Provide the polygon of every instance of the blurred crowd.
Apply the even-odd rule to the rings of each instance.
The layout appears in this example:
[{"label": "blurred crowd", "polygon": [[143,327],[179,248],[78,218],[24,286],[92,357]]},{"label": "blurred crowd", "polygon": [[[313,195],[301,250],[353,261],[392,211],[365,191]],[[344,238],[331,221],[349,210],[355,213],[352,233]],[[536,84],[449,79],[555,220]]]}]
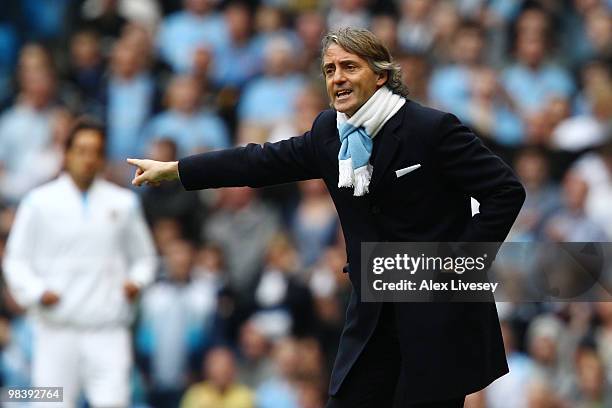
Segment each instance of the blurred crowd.
[{"label": "blurred crowd", "polygon": [[[104,177],[129,188],[132,171],[125,163],[126,157],[145,157],[167,161],[195,153],[239,145],[281,140],[305,132],[327,103],[319,60],[321,36],[328,30],[348,25],[370,28],[391,50],[415,101],[454,113],[516,170],[527,191],[527,201],[508,239],[518,241],[608,241],[612,236],[612,0],[268,0],[254,1],[180,0],[3,0],[0,16],[0,258],[18,203],[30,189],[55,177],[62,169],[64,143],[74,118],[84,114],[103,120],[108,130],[108,164]],[[186,193],[178,182],[138,190],[162,262],[156,282],[142,294],[134,327],[133,401],[135,406],[170,407],[210,407],[247,408],[320,408],[326,400],[326,387],[343,322],[351,285],[343,271],[346,257],[336,212],[320,179],[254,190],[246,187]],[[499,408],[612,407],[612,303],[498,304],[511,373],[467,400],[470,406]],[[3,285],[0,312],[0,383],[6,386],[28,386],[31,330],[27,318]]]}]

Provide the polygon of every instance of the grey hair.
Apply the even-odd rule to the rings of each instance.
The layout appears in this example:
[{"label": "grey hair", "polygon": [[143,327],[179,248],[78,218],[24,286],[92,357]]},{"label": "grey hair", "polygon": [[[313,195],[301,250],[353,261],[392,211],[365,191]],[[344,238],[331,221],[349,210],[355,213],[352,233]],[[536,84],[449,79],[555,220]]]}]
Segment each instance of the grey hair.
[{"label": "grey hair", "polygon": [[336,44],[346,51],[356,55],[366,60],[371,69],[377,74],[384,72],[388,72],[388,78],[385,85],[394,93],[407,97],[409,93],[408,89],[402,80],[401,69],[399,65],[395,63],[389,51],[381,41],[371,32],[365,29],[349,27],[344,27],[326,34],[322,41],[322,46],[321,59],[331,44]]}]

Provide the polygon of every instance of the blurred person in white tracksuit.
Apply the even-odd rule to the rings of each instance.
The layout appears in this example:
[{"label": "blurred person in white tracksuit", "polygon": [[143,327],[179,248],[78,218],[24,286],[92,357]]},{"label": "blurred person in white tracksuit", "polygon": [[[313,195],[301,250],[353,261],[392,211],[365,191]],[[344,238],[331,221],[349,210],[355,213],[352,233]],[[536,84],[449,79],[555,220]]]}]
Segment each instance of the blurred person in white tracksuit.
[{"label": "blurred person in white tracksuit", "polygon": [[97,177],[105,163],[106,136],[104,127],[84,118],[76,124],[66,143],[65,170],[58,178],[31,191],[21,202],[8,240],[3,267],[10,290],[19,304],[27,309],[34,319],[34,332],[32,384],[36,386],[62,386],[64,390],[62,407],[74,407],[82,390],[91,407],[127,407],[129,403],[132,359],[129,326],[132,316],[132,305],[142,288],[153,280],[157,261],[152,240],[135,193]]}]

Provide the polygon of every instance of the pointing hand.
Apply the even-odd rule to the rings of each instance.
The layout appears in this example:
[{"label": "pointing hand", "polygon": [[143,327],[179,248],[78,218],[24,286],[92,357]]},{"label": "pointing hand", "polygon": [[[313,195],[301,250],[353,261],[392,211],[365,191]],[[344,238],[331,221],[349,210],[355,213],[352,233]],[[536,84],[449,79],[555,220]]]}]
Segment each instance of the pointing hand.
[{"label": "pointing hand", "polygon": [[162,181],[169,181],[179,179],[178,168],[178,161],[168,162],[164,162],[147,159],[136,159],[128,158],[126,162],[137,167],[132,184],[138,186],[145,184],[153,186],[159,186]]}]

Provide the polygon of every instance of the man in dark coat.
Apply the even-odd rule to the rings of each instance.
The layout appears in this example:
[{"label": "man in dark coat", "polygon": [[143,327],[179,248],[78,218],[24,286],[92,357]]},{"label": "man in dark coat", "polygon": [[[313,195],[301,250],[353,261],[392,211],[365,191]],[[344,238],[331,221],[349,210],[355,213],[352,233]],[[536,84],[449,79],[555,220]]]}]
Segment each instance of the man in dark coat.
[{"label": "man in dark coat", "polygon": [[[454,116],[422,106],[408,99],[399,72],[386,48],[367,30],[345,28],[328,34],[323,41],[322,67],[332,108],[319,114],[308,133],[276,143],[255,144],[188,157],[176,162],[128,159],[137,169],[133,184],[158,184],[164,180],[179,178],[187,190],[245,185],[255,187],[315,178],[324,180],[337,209],[346,241],[348,264],[346,268],[353,286],[344,329],[330,382],[328,408],[383,407],[461,407],[467,394],[480,390],[508,371],[495,303],[397,303],[365,302],[361,301],[360,242],[503,242],[524,201],[525,192],[510,168],[486,148],[477,137]],[[472,217],[470,196],[480,203],[480,212]]]}]

